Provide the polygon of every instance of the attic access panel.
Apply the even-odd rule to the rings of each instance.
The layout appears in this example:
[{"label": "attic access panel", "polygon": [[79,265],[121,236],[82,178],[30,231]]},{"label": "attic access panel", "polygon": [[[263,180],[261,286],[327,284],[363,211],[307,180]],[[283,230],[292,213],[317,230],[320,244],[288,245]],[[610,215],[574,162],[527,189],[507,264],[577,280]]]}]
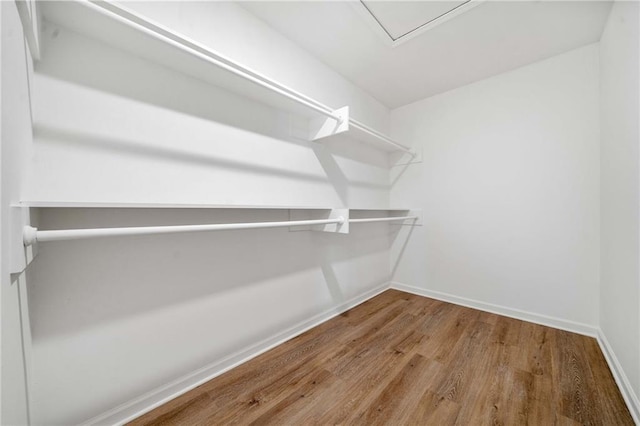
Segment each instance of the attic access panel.
[{"label": "attic access panel", "polygon": [[388,41],[395,45],[405,41],[456,16],[465,11],[469,10],[479,4],[481,0],[420,1],[390,1],[360,0],[361,9],[378,30],[385,36]]}]

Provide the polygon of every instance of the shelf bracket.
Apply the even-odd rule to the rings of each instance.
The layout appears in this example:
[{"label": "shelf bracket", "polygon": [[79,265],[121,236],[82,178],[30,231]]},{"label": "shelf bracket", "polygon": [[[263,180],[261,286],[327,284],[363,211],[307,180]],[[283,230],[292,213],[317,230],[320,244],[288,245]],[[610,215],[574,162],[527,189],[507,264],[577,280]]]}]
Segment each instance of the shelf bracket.
[{"label": "shelf bracket", "polygon": [[18,274],[24,271],[28,265],[32,262],[36,255],[37,249],[35,245],[26,247],[23,240],[24,228],[30,225],[30,210],[28,207],[16,206],[11,206],[10,211],[10,273],[14,274]]},{"label": "shelf bracket", "polygon": [[423,150],[422,146],[417,148],[413,148],[413,155],[407,152],[399,151],[393,152],[389,154],[389,166],[394,167],[406,165],[410,164],[421,163],[423,160]]},{"label": "shelf bracket", "polygon": [[411,209],[407,211],[407,216],[415,216],[418,218],[412,221],[407,221],[402,223],[402,226],[422,226],[423,224],[423,214],[422,209]]},{"label": "shelf bracket", "polygon": [[309,136],[310,140],[315,141],[341,133],[345,132],[349,130],[349,107],[345,106],[332,112],[341,118],[340,122],[333,118],[322,117],[311,120],[309,126],[310,133]]},{"label": "shelf bracket", "polygon": [[326,232],[348,234],[349,232],[349,209],[345,209],[315,210],[289,210],[289,217],[291,221],[304,220],[343,218],[345,222],[336,224],[317,225],[305,226],[299,226],[289,227],[289,231],[309,231]]}]

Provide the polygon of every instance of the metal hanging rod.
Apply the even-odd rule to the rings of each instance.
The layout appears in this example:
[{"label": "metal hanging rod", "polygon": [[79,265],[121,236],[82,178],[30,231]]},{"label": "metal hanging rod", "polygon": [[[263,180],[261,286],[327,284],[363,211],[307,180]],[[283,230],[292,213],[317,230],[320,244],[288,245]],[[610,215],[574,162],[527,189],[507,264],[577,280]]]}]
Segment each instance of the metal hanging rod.
[{"label": "metal hanging rod", "polygon": [[381,222],[398,221],[411,220],[417,220],[419,216],[404,216],[400,217],[395,217],[373,218],[351,219],[349,219],[349,223],[358,223]]},{"label": "metal hanging rod", "polygon": [[29,226],[25,226],[23,232],[23,241],[25,246],[29,246],[37,242],[60,241],[104,237],[159,234],[165,234],[191,232],[214,231],[271,228],[313,225],[336,224],[342,225],[346,222],[345,218],[341,216],[333,219],[269,222],[240,223],[220,224],[190,225],[168,226],[136,227],[110,228],[80,229],[62,230],[53,230],[41,231],[34,227]]},{"label": "metal hanging rod", "polygon": [[277,93],[289,99],[330,118],[334,119],[341,124],[344,119],[328,107],[287,87],[243,66],[237,64],[230,60],[191,40],[176,34],[160,25],[154,23],[140,17],[124,8],[107,3],[97,3],[85,2],[86,6],[102,13],[110,15],[113,19],[161,41],[169,44],[231,73]]}]

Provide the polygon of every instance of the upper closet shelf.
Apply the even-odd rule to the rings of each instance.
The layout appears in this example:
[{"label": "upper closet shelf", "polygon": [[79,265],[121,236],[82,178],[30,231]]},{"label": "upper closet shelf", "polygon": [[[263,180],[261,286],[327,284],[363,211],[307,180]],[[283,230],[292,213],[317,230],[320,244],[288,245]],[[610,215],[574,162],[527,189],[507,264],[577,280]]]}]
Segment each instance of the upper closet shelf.
[{"label": "upper closet shelf", "polygon": [[387,151],[400,152],[415,156],[410,148],[392,140],[379,132],[349,117],[349,107],[334,109],[242,65],[192,40],[120,6],[106,2],[83,1],[41,2],[43,19],[142,57],[264,104],[310,118],[312,124],[309,140],[317,140],[343,133]]},{"label": "upper closet shelf", "polygon": [[267,210],[330,210],[334,207],[322,206],[303,206],[299,205],[295,206],[291,205],[251,205],[229,204],[225,205],[221,204],[193,204],[187,203],[183,204],[177,203],[142,203],[134,202],[130,203],[122,202],[77,202],[55,201],[22,201],[15,207],[38,208],[91,208],[146,209],[226,209],[244,209]]}]

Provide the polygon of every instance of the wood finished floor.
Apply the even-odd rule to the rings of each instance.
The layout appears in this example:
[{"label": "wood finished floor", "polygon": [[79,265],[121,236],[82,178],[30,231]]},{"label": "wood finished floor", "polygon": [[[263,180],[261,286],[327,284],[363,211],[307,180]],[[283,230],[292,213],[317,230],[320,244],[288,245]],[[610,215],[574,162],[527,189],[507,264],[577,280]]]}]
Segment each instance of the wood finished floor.
[{"label": "wood finished floor", "polygon": [[388,291],[220,376],[133,421],[133,425],[205,425],[238,424],[306,425],[310,424],[465,425],[634,425],[631,417],[595,339],[559,330],[393,290]]}]

